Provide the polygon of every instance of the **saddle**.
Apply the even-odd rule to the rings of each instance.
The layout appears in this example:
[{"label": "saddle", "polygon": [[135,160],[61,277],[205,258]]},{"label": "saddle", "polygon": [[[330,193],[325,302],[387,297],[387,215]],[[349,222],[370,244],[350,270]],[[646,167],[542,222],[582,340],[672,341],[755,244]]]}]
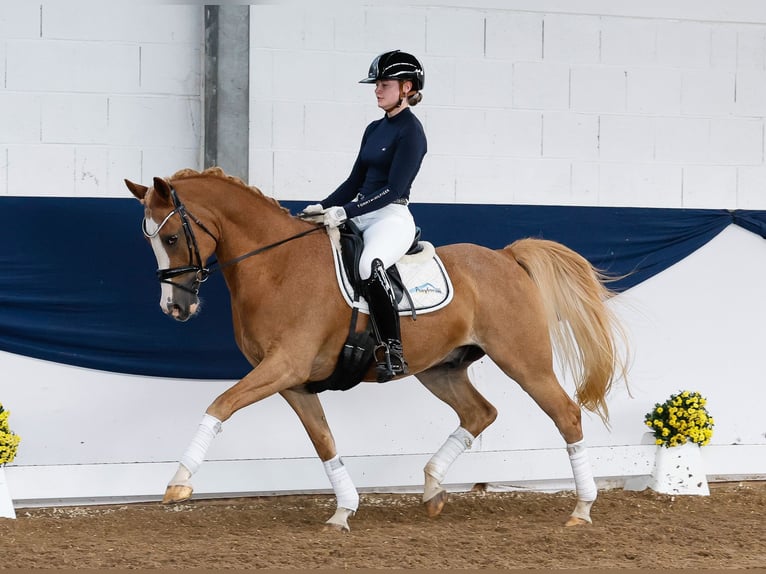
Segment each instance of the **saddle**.
[{"label": "saddle", "polygon": [[[359,384],[373,361],[376,342],[369,323],[365,330],[357,333],[356,328],[359,308],[354,304],[348,335],[340,354],[334,372],[325,380],[308,382],[305,386],[310,393],[317,393],[327,390],[347,390]],[[363,246],[363,235],[355,224],[349,220],[339,227],[342,262],[347,276],[353,288],[355,302],[358,301],[363,282],[359,270],[359,263]],[[385,271],[393,288],[398,302],[405,296],[409,299],[413,318],[415,318],[415,307],[397,268],[394,264]],[[417,227],[413,242],[406,255],[418,254],[422,249],[420,242],[421,229]]]}]

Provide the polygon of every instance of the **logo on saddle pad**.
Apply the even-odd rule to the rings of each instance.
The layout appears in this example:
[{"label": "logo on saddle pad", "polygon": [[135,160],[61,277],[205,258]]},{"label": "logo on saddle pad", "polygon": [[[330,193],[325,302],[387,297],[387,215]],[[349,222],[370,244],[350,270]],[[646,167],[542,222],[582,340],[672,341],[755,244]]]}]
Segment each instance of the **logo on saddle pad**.
[{"label": "logo on saddle pad", "polygon": [[413,287],[408,291],[412,294],[414,293],[421,294],[441,294],[443,293],[442,289],[429,282],[424,284]]},{"label": "logo on saddle pad", "polygon": [[[452,299],[454,294],[452,285],[448,275],[432,244],[422,241],[418,243],[421,248],[419,252],[411,255],[406,255],[395,264],[401,279],[403,286],[407,293],[402,293],[398,301],[399,314],[408,315],[415,311],[420,314],[436,311],[446,306]],[[332,241],[336,274],[340,290],[349,307],[354,307],[354,290],[344,267],[338,242]],[[362,312],[369,313],[367,301],[360,297],[356,305]]]}]

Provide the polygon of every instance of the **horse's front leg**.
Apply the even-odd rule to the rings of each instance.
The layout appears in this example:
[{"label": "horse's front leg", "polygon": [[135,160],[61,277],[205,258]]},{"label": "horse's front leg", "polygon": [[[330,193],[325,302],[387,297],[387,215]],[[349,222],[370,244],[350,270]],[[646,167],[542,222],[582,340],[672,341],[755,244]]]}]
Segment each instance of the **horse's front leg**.
[{"label": "horse's front leg", "polygon": [[336,497],[336,510],[334,514],[326,523],[328,528],[344,532],[350,531],[347,519],[356,512],[359,502],[359,495],[342,460],[337,454],[335,442],[327,421],[318,395],[288,389],[281,393],[299,417],[323,465]]},{"label": "horse's front leg", "polygon": [[181,502],[189,499],[194,491],[190,480],[200,467],[215,436],[220,432],[222,423],[227,420],[238,410],[306,380],[308,373],[298,372],[291,363],[276,356],[265,359],[245,377],[216,398],[206,411],[190,443],[179,461],[178,469],[168,484],[163,500],[165,504]]},{"label": "horse's front leg", "polygon": [[423,500],[427,514],[432,517],[439,515],[447,501],[447,494],[442,484],[450,467],[463,452],[471,447],[473,440],[495,420],[498,411],[475,388],[471,383],[467,371],[467,364],[454,367],[439,366],[417,374],[418,380],[432,393],[454,409],[460,420],[460,426],[449,436],[445,442],[429,461],[424,469],[425,478]]},{"label": "horse's front leg", "polygon": [[206,413],[203,417],[192,440],[180,460],[176,472],[168,484],[162,502],[166,504],[180,503],[191,498],[193,491],[191,480],[192,475],[198,470],[202,463],[213,439],[221,431],[221,420]]}]

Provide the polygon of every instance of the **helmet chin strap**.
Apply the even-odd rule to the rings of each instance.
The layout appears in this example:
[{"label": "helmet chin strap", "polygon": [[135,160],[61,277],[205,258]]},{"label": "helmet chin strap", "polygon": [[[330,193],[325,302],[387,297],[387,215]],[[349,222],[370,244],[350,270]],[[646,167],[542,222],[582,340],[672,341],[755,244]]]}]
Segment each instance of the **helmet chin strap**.
[{"label": "helmet chin strap", "polygon": [[407,96],[403,88],[403,83],[400,82],[400,93],[398,103],[394,105],[383,109],[387,114],[401,107],[404,101]]},{"label": "helmet chin strap", "polygon": [[401,107],[403,100],[401,99],[400,98],[397,104],[384,109],[384,111],[388,114],[397,109]]}]

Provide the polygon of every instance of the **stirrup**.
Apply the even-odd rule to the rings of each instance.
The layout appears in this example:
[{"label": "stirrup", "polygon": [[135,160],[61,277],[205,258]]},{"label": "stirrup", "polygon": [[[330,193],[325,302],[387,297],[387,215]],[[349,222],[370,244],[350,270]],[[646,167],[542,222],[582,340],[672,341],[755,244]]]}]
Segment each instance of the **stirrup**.
[{"label": "stirrup", "polygon": [[[381,343],[375,350],[375,354],[377,361],[377,366],[376,370],[378,383],[388,382],[398,375],[405,375],[409,372],[407,363],[403,356],[403,352],[401,342],[395,339],[391,339]],[[378,351],[383,351],[383,356],[378,358],[379,354]]]}]

